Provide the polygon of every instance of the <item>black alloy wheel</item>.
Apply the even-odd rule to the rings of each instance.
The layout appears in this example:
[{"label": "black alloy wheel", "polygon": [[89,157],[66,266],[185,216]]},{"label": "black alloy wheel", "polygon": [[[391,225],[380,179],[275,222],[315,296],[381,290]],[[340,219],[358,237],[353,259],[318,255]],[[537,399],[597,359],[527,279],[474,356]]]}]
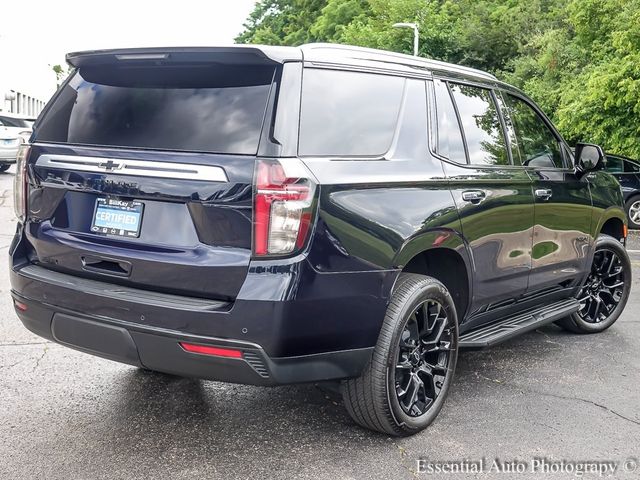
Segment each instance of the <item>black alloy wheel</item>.
[{"label": "black alloy wheel", "polygon": [[442,390],[447,375],[453,348],[453,327],[442,305],[434,300],[427,300],[416,307],[409,317],[399,340],[398,357],[395,364],[395,388],[398,402],[404,413],[412,417],[417,417],[424,414],[435,401]]},{"label": "black alloy wheel", "polygon": [[615,323],[625,308],[630,292],[632,277],[631,264],[626,249],[620,241],[608,235],[602,234],[596,239],[590,273],[576,295],[579,305],[578,311],[568,317],[556,322],[560,327],[575,333],[597,333],[605,330]]},{"label": "black alloy wheel", "polygon": [[424,429],[434,421],[444,404],[453,379],[458,353],[458,323],[456,307],[452,297],[446,287],[435,278],[411,273],[401,273],[397,281],[371,359],[359,377],[346,380],[341,386],[345,406],[354,420],[363,427],[389,435],[406,436],[414,434]]},{"label": "black alloy wheel", "polygon": [[577,298],[580,303],[578,314],[586,323],[599,323],[607,320],[607,319],[619,304],[622,298],[625,284],[625,270],[620,259],[615,251],[607,247],[596,250],[590,273]]}]

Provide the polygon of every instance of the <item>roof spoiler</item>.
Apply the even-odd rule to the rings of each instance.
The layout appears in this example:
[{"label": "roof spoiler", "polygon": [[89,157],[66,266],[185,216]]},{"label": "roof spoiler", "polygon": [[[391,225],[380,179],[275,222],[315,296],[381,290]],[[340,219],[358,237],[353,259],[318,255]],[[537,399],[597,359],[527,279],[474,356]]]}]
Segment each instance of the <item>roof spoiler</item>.
[{"label": "roof spoiler", "polygon": [[249,46],[239,45],[223,47],[196,47],[148,48],[117,49],[74,52],[66,54],[66,60],[69,65],[76,68],[109,64],[142,63],[206,63],[210,62],[221,63],[251,65],[265,65],[282,63],[287,60],[291,61],[302,60],[302,54],[299,49],[288,47],[278,47],[253,45]]}]

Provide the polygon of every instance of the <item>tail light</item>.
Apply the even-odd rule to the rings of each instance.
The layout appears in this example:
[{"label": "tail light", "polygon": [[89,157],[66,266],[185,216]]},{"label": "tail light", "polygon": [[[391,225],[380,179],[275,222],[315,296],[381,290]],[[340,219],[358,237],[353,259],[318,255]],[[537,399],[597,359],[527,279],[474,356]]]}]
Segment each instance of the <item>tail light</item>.
[{"label": "tail light", "polygon": [[19,148],[17,156],[16,174],[14,178],[14,208],[15,214],[19,221],[22,222],[26,219],[27,204],[27,163],[31,147],[29,144],[22,144]]},{"label": "tail light", "polygon": [[258,256],[290,254],[304,246],[311,226],[316,183],[312,180],[312,176],[300,160],[291,158],[278,160],[268,159],[261,159],[256,162],[254,209],[254,254]]}]

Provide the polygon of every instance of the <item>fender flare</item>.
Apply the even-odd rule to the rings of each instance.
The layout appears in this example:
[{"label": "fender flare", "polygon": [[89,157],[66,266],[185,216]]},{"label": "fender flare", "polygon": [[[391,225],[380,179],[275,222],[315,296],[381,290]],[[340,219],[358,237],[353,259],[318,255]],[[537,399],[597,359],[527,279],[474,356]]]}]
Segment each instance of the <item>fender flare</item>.
[{"label": "fender flare", "polygon": [[457,231],[453,229],[441,228],[421,232],[407,239],[396,253],[393,259],[392,264],[397,273],[390,283],[387,287],[389,297],[394,288],[398,277],[404,267],[416,256],[424,252],[434,250],[449,250],[454,252],[462,258],[467,275],[467,286],[468,292],[467,311],[470,308],[473,296],[473,264],[471,250],[468,244],[462,235]]},{"label": "fender flare", "polygon": [[609,220],[614,218],[619,220],[624,224],[622,225],[627,225],[627,221],[626,214],[622,208],[618,206],[611,206],[604,210],[600,215],[597,221],[596,227],[594,230],[594,242],[596,237],[600,234],[605,223]]}]

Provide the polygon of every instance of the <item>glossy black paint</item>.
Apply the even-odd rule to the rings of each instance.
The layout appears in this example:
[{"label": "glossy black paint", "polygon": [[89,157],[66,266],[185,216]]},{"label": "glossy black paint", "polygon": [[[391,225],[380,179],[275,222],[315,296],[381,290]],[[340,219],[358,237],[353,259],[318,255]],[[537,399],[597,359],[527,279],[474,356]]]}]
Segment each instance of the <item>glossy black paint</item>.
[{"label": "glossy black paint", "polygon": [[[435,148],[434,99],[429,96],[430,81],[448,79],[524,95],[484,74],[462,69],[417,69],[399,62],[386,63],[376,58],[339,58],[329,63],[319,53],[311,65],[277,51],[268,61],[285,62],[277,72],[266,115],[257,157],[45,144],[35,141],[29,167],[29,220],[18,229],[10,251],[12,292],[45,318],[62,313],[124,326],[131,331],[161,331],[170,338],[201,338],[204,343],[242,342],[255,345],[270,359],[370,348],[375,345],[397,275],[422,255],[445,256],[460,264],[466,275],[446,284],[456,299],[461,332],[520,310],[571,296],[589,270],[594,239],[608,222],[625,222],[620,187],[612,176],[599,170],[578,177],[568,153],[564,169],[542,169],[533,167],[468,165],[465,158],[444,158]],[[251,234],[254,163],[258,157],[296,157],[301,83],[305,67],[374,72],[407,77],[401,112],[391,149],[381,158],[300,157],[318,184],[317,210],[311,236],[304,250],[288,258],[260,259],[251,257]],[[220,165],[230,182],[174,181],[36,168],[35,158],[44,153]],[[159,307],[134,301],[117,302],[96,294],[81,294],[21,275],[20,268],[31,263],[81,278],[178,295],[223,300],[230,307],[220,311],[198,312]],[[147,211],[139,239],[98,238],[88,230],[93,205],[98,194],[145,201]],[[130,263],[130,274],[123,278],[83,269],[83,255]],[[35,326],[28,314],[20,313],[24,322],[46,337],[47,325]],[[553,195],[546,201],[536,200],[536,189],[550,189]],[[469,190],[482,192],[480,199],[467,200]]]},{"label": "glossy black paint", "polygon": [[[256,158],[240,156],[160,152],[35,144],[31,159],[44,154],[57,154],[143,160],[162,160],[176,163],[215,164],[224,168],[230,182],[172,181],[167,179],[68,171],[31,165],[31,185],[28,202],[30,220],[24,232],[33,249],[38,262],[60,271],[96,278],[101,275],[84,270],[81,259],[85,255],[125,260],[132,264],[129,278],[116,280],[133,286],[195,296],[229,298],[236,296],[245,278],[251,255],[251,214],[253,166]],[[115,196],[123,200],[136,199],[145,202],[145,211],[139,238],[125,239],[98,237],[90,231],[94,205],[98,196]]]},{"label": "glossy black paint", "polygon": [[546,169],[538,168],[531,172],[534,192],[544,190],[545,196],[535,196],[535,224],[533,233],[532,266],[529,278],[529,288],[535,290],[558,285],[575,285],[590,267],[591,251],[596,234],[592,232],[590,213],[592,209],[591,189],[588,180],[569,169]]}]

